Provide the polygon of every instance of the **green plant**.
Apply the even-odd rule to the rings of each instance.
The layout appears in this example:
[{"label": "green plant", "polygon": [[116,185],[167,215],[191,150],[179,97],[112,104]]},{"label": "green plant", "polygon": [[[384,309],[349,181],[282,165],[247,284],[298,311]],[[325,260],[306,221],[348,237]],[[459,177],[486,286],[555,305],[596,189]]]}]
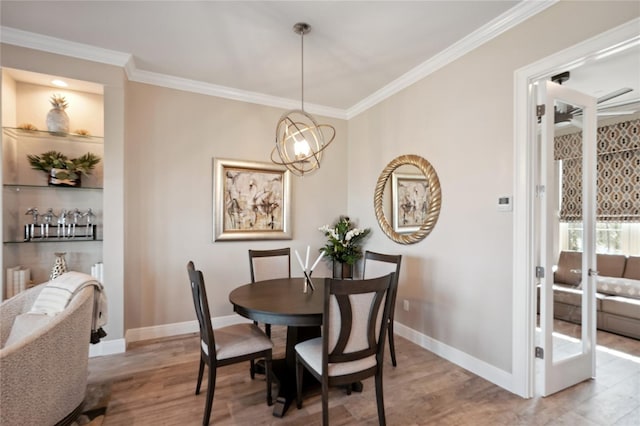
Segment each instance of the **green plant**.
[{"label": "green plant", "polygon": [[336,262],[345,263],[352,265],[356,263],[356,261],[362,257],[362,248],[360,244],[371,232],[370,228],[363,229],[355,227],[347,216],[340,216],[338,220],[332,227],[325,225],[318,229],[328,237],[327,243],[320,250],[327,257]]},{"label": "green plant", "polygon": [[74,159],[70,159],[65,155],[57,151],[49,151],[39,155],[27,155],[29,161],[32,169],[44,171],[49,174],[53,168],[67,171],[65,172],[58,172],[56,176],[60,179],[78,179],[81,174],[89,175],[96,165],[100,162],[101,158],[94,154],[89,152],[80,157]]}]

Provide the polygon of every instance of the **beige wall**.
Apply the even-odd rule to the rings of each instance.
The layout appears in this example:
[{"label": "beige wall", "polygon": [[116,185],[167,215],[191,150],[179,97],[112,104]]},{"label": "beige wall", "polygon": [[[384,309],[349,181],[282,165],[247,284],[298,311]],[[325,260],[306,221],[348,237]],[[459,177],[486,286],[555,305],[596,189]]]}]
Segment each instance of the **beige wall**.
[{"label": "beige wall", "polygon": [[[439,220],[433,232],[423,242],[410,246],[396,245],[376,231],[368,246],[388,252],[404,254],[395,320],[419,332],[506,371],[512,371],[512,266],[513,212],[499,212],[496,207],[498,196],[513,195],[513,148],[514,99],[513,78],[515,70],[638,16],[640,4],[629,2],[561,2],[349,121],[349,156],[362,166],[349,170],[349,213],[367,222],[375,222],[371,197],[378,174],[391,159],[400,154],[417,154],[429,160],[437,171],[442,189],[442,206]],[[410,312],[402,311],[402,299],[410,300]]]},{"label": "beige wall", "polygon": [[[127,329],[195,320],[186,274],[186,262],[191,259],[203,271],[208,289],[211,312],[214,317],[232,314],[228,294],[233,288],[250,281],[248,248],[259,249],[289,247],[303,251],[309,244],[314,254],[322,246],[324,236],[316,229],[347,211],[347,124],[343,120],[318,118],[336,127],[337,137],[326,153],[319,173],[292,179],[292,222],[293,240],[271,241],[213,242],[212,215],[212,157],[268,162],[274,142],[275,126],[283,110],[137,83],[129,83],[127,89],[127,148],[125,158],[127,197],[125,320]],[[292,262],[292,274],[299,275],[298,262]],[[318,270],[317,275],[323,276],[327,271]]]}]

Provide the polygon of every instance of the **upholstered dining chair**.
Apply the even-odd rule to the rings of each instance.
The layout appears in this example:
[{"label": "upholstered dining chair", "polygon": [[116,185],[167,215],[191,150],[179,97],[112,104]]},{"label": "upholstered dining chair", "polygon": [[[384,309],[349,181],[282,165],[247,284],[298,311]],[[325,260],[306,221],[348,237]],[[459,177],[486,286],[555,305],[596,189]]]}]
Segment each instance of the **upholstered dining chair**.
[{"label": "upholstered dining chair", "polygon": [[388,330],[389,348],[393,367],[397,367],[394,339],[394,316],[396,301],[399,275],[401,265],[402,255],[392,255],[379,253],[366,250],[364,257],[363,278],[367,279],[384,275],[391,272],[395,272],[396,285],[393,287],[394,291],[390,294],[391,300],[391,308],[389,316]]},{"label": "upholstered dining chair", "polygon": [[[291,278],[290,255],[290,247],[278,249],[256,250],[249,249],[250,273],[251,283],[272,279],[281,278]],[[251,378],[254,378],[256,370],[254,361],[252,360],[250,366],[250,370]],[[265,324],[264,326],[266,335],[271,338],[271,324]],[[254,324],[258,325],[258,321],[254,321]]]},{"label": "upholstered dining chair", "polygon": [[215,389],[217,368],[232,364],[260,358],[265,358],[265,372],[267,387],[267,404],[272,405],[271,383],[272,341],[254,324],[242,323],[224,327],[213,330],[204,281],[202,272],[195,269],[193,262],[189,260],[187,267],[194,304],[200,330],[200,362],[196,389],[195,394],[199,395],[203,376],[205,363],[208,367],[207,397],[203,421],[203,425],[208,425],[210,417]]},{"label": "upholstered dining chair", "polygon": [[[258,250],[249,250],[250,272],[252,283],[271,279],[282,278],[291,278],[290,255],[290,248],[280,248],[282,249]],[[265,331],[267,336],[271,337],[271,328],[270,324],[265,324]]]},{"label": "upholstered dining chair", "polygon": [[379,424],[384,426],[386,422],[384,409],[383,386],[383,363],[386,326],[391,308],[391,294],[396,283],[395,272],[385,276],[366,280],[338,280],[329,278],[325,279],[322,336],[299,343],[295,346],[296,354],[296,401],[298,409],[302,407],[302,390],[304,370],[308,370],[322,384],[322,411],[323,425],[329,425],[328,402],[328,387],[349,385],[375,375],[377,407]]}]

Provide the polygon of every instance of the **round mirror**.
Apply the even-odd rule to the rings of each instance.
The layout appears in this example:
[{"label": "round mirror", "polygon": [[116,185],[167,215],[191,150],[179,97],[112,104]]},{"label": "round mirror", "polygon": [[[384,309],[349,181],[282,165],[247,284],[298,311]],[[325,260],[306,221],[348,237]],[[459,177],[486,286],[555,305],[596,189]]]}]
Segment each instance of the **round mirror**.
[{"label": "round mirror", "polygon": [[375,188],[374,201],[375,214],[380,227],[387,236],[394,241],[403,244],[411,244],[419,242],[431,232],[436,223],[439,216],[441,204],[441,190],[439,180],[434,168],[426,159],[415,155],[403,155],[394,159],[384,168],[379,177]]}]

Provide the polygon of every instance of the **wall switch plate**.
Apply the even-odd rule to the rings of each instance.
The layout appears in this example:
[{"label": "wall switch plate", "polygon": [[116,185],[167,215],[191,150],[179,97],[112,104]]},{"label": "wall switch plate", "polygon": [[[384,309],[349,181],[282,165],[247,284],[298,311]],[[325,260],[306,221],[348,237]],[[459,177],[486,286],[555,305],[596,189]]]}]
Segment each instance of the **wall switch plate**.
[{"label": "wall switch plate", "polygon": [[403,300],[403,307],[404,311],[409,311],[409,300],[405,300],[407,299]]}]

